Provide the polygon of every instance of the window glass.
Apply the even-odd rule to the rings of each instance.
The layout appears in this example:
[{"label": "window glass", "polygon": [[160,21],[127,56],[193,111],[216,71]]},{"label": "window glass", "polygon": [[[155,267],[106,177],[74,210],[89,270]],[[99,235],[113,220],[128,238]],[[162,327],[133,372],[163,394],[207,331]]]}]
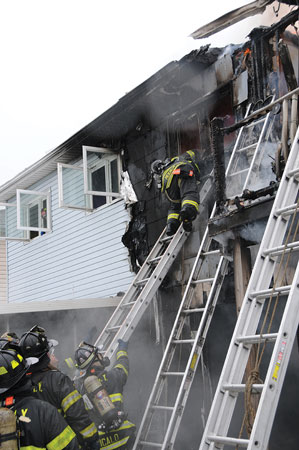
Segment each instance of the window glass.
[{"label": "window glass", "polygon": [[[91,176],[92,186],[92,190],[95,191],[101,191],[105,192],[107,190],[106,187],[106,174],[105,165],[92,172]],[[93,195],[93,208],[95,209],[103,205],[107,202],[107,200],[105,196],[99,196]]]},{"label": "window glass", "polygon": [[113,192],[119,192],[119,185],[118,172],[118,168],[117,159],[115,159],[110,163],[111,175],[111,185],[112,183],[111,190]]}]

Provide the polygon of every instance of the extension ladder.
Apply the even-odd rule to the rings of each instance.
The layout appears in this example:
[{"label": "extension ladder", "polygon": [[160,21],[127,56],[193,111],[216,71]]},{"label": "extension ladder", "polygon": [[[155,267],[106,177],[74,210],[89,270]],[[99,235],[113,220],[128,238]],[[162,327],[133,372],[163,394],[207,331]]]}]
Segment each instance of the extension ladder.
[{"label": "extension ladder", "polygon": [[[289,258],[291,254],[299,250],[299,242],[289,243],[289,236],[293,233],[295,239],[298,234],[298,213],[296,216],[298,205],[299,177],[299,128],[298,128],[263,237],[230,345],[215,394],[214,398],[199,450],[206,450],[242,447],[249,449],[266,450],[276,410],[299,320],[299,265],[298,265],[291,285],[277,286],[274,278],[273,287],[270,287],[275,268],[279,264],[279,271],[285,255]],[[261,392],[260,400],[249,438],[245,439],[240,436],[227,437],[234,427],[233,419],[238,423],[238,418],[235,409],[239,392],[245,392],[247,386],[241,383],[252,344],[265,345],[266,342],[275,342],[264,383],[257,383],[252,385],[252,391]],[[264,320],[261,314],[266,314],[269,308],[274,308],[270,302],[274,298],[278,299],[280,295],[287,295],[287,299],[280,322],[278,331],[274,333],[269,332],[273,324],[271,320],[268,332],[264,333]]]},{"label": "extension ladder", "polygon": [[166,236],[166,226],[161,234],[130,286],[128,290],[117,307],[100,335],[96,340],[95,345],[101,347],[101,351],[112,360],[115,357],[118,345],[118,339],[128,340],[151,301],[164,278],[183,245],[189,233],[184,231],[182,223],[174,236]]},{"label": "extension ladder", "polygon": [[[158,448],[164,450],[169,450],[173,449],[174,444],[199,360],[201,356],[206,337],[227,269],[228,259],[222,256],[220,249],[213,249],[212,240],[209,236],[207,227],[194,263],[177,315],[148,401],[136,438],[133,450],[140,450],[144,448]],[[233,177],[238,168],[240,155],[244,156],[246,150],[254,148],[254,152],[247,159],[248,167],[241,172],[247,175],[244,180],[244,188],[260,152],[262,144],[268,135],[270,113],[255,123],[259,127],[262,122],[262,130],[258,130],[259,140],[248,145],[248,131],[252,132],[254,128],[254,123],[241,128],[226,170],[226,176],[229,172]],[[207,286],[207,299],[202,308],[192,308],[192,302],[195,290],[199,284]],[[201,315],[197,328],[188,339],[182,337],[189,317],[194,314]],[[175,367],[175,358],[180,350],[180,343],[183,347],[183,353],[189,355],[184,371],[178,371]],[[170,379],[173,390],[170,394],[171,400],[167,402],[172,404],[168,405],[162,397],[167,388]],[[165,433],[156,431],[157,423],[167,422]],[[214,217],[216,210],[215,204],[210,218]],[[245,143],[247,144],[245,149],[240,146]],[[249,107],[246,116],[250,109]]]}]

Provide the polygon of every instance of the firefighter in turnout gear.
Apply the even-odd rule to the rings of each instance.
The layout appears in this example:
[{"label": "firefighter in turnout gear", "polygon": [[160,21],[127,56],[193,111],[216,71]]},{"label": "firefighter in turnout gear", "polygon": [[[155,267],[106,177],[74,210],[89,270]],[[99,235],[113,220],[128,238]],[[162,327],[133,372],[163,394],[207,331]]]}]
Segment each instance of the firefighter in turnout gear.
[{"label": "firefighter in turnout gear", "polygon": [[86,401],[86,406],[92,418],[99,427],[100,445],[100,449],[110,450],[114,449],[127,450],[131,449],[134,443],[136,426],[127,419],[123,409],[123,389],[128,377],[129,369],[129,362],[127,350],[128,344],[120,339],[115,363],[109,371],[105,369],[110,363],[109,358],[103,357],[98,348],[90,344],[82,342],[75,352],[75,357],[76,365],[78,369],[77,382],[80,386],[79,390],[83,394]]},{"label": "firefighter in turnout gear", "polygon": [[183,226],[186,231],[192,231],[192,222],[197,216],[199,209],[199,193],[197,183],[199,180],[199,168],[195,160],[195,151],[190,150],[177,157],[163,161],[159,160],[154,161],[151,166],[151,170],[158,187],[166,196],[170,203],[167,219],[167,225],[166,234],[170,236],[175,234],[181,222],[183,222]]},{"label": "firefighter in turnout gear", "polygon": [[62,414],[69,425],[76,434],[80,445],[87,449],[99,449],[98,436],[97,429],[95,425],[90,419],[85,407],[82,397],[69,377],[58,370],[56,366],[57,358],[53,359],[54,346],[59,343],[54,340],[48,340],[45,334],[45,330],[38,326],[34,326],[31,330],[23,334],[20,339],[20,348],[21,354],[25,357],[34,357],[38,358],[38,362],[30,367],[29,375],[33,386],[33,391],[36,397],[49,403],[56,407],[58,411]]},{"label": "firefighter in turnout gear", "polygon": [[[55,407],[34,397],[32,391],[31,381],[26,375],[30,367],[30,359],[26,360],[16,349],[0,349],[0,398],[1,406],[0,410],[1,414],[0,433],[0,447],[9,450],[16,449],[25,450],[30,449],[43,450],[47,449],[52,450],[79,450],[79,445],[75,433],[58,412]],[[14,414],[8,414],[12,410]]]}]

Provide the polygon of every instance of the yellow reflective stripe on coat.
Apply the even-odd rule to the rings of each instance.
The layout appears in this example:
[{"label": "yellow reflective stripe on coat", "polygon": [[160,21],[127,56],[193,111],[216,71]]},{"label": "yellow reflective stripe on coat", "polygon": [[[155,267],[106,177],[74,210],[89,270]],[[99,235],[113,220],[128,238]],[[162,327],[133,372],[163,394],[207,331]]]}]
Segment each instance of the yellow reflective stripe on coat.
[{"label": "yellow reflective stripe on coat", "polygon": [[122,358],[120,357],[126,356],[127,358],[128,354],[127,351],[126,351],[121,350],[117,352],[117,359]]},{"label": "yellow reflective stripe on coat", "polygon": [[61,403],[61,406],[64,412],[64,413],[75,403],[81,398],[82,398],[80,394],[77,390],[74,390],[63,399]]},{"label": "yellow reflective stripe on coat", "polygon": [[184,204],[189,204],[193,206],[197,209],[197,211],[199,210],[199,206],[198,202],[197,202],[190,200],[185,200],[182,202],[182,206],[186,205]]},{"label": "yellow reflective stripe on coat", "polygon": [[122,364],[118,364],[113,367],[115,368],[119,368],[123,370],[128,377],[128,371]]},{"label": "yellow reflective stripe on coat", "polygon": [[[124,438],[113,443],[107,445],[103,442],[105,438],[100,439],[100,443],[101,447],[100,447],[101,449],[110,450],[116,449],[122,446],[127,443],[128,440],[130,436],[128,436]],[[106,439],[107,441],[107,438]]]},{"label": "yellow reflective stripe on coat", "polygon": [[179,214],[177,213],[172,213],[167,216],[167,220],[172,219],[179,220]]},{"label": "yellow reflective stripe on coat", "polygon": [[123,395],[120,393],[113,393],[115,394],[110,394],[109,396],[112,402],[121,402],[122,404],[123,400]]},{"label": "yellow reflective stripe on coat", "polygon": [[[113,430],[113,432],[119,431],[121,430],[128,429],[134,427],[136,427],[136,425],[131,422],[127,420],[125,420],[119,428]],[[99,436],[107,434],[105,433],[107,432],[100,431],[98,432]]]},{"label": "yellow reflective stripe on coat", "polygon": [[65,448],[72,440],[76,436],[74,432],[69,425],[60,434],[49,443],[47,445],[47,449],[52,450],[61,450]]},{"label": "yellow reflective stripe on coat", "polygon": [[93,436],[93,435],[97,433],[97,429],[94,423],[92,422],[91,424],[84,429],[80,431],[80,433],[84,438],[88,438]]},{"label": "yellow reflective stripe on coat", "polygon": [[163,192],[167,189],[168,189],[170,185],[173,178],[173,171],[179,167],[180,166],[185,164],[187,163],[179,162],[175,164],[173,164],[163,172],[162,177],[162,184],[161,191]]}]

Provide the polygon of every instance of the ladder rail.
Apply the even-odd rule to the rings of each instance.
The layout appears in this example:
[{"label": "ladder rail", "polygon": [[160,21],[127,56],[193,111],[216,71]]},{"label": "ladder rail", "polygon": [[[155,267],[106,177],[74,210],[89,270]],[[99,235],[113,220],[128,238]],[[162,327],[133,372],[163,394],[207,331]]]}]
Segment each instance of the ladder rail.
[{"label": "ladder rail", "polygon": [[[173,446],[176,438],[180,423],[179,417],[176,413],[180,405],[179,414],[183,414],[191,386],[191,382],[197,368],[202,352],[207,333],[212,319],[211,308],[215,308],[216,303],[222,286],[222,281],[218,280],[221,272],[223,277],[228,265],[228,260],[221,256],[215,276],[207,302],[207,304],[202,316],[199,327],[197,331],[194,343],[187,363],[186,370],[181,383],[174,408],[174,411],[171,416],[167,432],[164,439],[162,448],[163,450],[167,448],[169,438],[171,439],[169,449]],[[190,381],[187,381],[187,377],[189,377]]]},{"label": "ladder rail", "polygon": [[298,184],[294,178],[289,181],[289,173],[294,167],[298,166],[298,153],[297,149],[299,136],[299,127],[296,136],[273,205],[256,260],[248,285],[238,319],[235,328],[215,394],[206,426],[203,435],[199,450],[211,449],[208,443],[208,434],[225,435],[228,431],[237,397],[232,395],[228,391],[222,392],[222,385],[227,384],[237,384],[241,382],[248,358],[249,351],[243,352],[248,347],[242,341],[238,341],[238,338],[255,334],[262,311],[264,300],[250,295],[252,291],[256,292],[266,289],[270,284],[275,266],[275,260],[269,255],[263,255],[264,249],[273,246],[273,241],[283,239],[289,222],[281,216],[276,216],[275,211],[285,206],[283,203],[286,199],[290,204],[294,202],[298,194]]},{"label": "ladder rail", "polygon": [[105,333],[105,329],[111,327],[114,323],[117,318],[118,314],[121,312],[122,306],[126,303],[128,298],[131,298],[134,293],[136,289],[135,282],[136,284],[136,279],[140,277],[145,278],[147,272],[149,267],[148,262],[151,259],[156,256],[157,252],[161,249],[161,240],[165,234],[166,229],[165,227],[155,244],[138,273],[134,278],[131,283],[128,289],[120,302],[117,306],[113,313],[110,317],[105,327],[97,339],[94,345],[98,346]]},{"label": "ladder rail", "polygon": [[[299,303],[297,300],[299,297],[299,262],[298,262],[291,289],[281,323],[273,351],[265,381],[264,386],[255,419],[249,442],[248,449],[252,450],[257,448],[257,442],[262,450],[267,447],[279,399],[280,393],[282,389],[282,383],[277,384],[278,377],[283,380],[285,376],[293,345],[295,339],[299,321]],[[283,358],[285,364],[280,364]],[[286,333],[287,328],[290,332]]]},{"label": "ladder rail", "polygon": [[[102,352],[112,360],[116,355],[118,344],[118,339],[128,340],[132,334],[138,322],[140,317],[149,305],[155,293],[176,257],[189,234],[190,233],[184,231],[182,223],[174,236],[164,238],[166,227],[163,231],[151,252],[146,259],[142,267],[131,284],[129,289],[107,323],[101,334],[96,341],[95,345],[102,343],[106,344]],[[136,286],[137,280],[145,275],[147,267],[151,265],[150,261],[157,252],[160,253],[162,246],[166,246],[163,242],[169,242],[162,255],[158,263],[154,267],[152,264],[152,272],[150,276],[143,287]],[[124,312],[122,309],[123,305],[127,305],[132,302],[131,308],[127,307]],[[136,293],[136,297],[133,302],[129,301]],[[121,321],[116,327],[117,320]],[[109,330],[114,330],[113,335]]]}]

